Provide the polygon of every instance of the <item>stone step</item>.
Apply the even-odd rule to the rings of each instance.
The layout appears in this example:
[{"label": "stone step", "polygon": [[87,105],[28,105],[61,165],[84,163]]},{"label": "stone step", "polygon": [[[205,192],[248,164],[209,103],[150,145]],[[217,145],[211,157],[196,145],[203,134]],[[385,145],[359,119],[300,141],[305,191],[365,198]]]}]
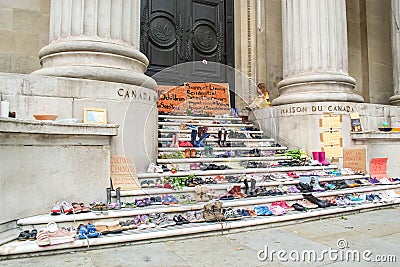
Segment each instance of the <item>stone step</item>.
[{"label": "stone step", "polygon": [[[76,226],[83,222],[108,221],[112,221],[137,215],[148,214],[156,212],[161,212],[170,214],[181,213],[194,210],[201,210],[206,202],[201,202],[194,204],[159,205],[154,205],[141,208],[136,208],[116,210],[116,211],[110,210],[108,214],[98,215],[92,212],[67,215],[63,214],[55,216],[48,214],[34,216],[18,220],[17,224],[24,229],[30,229],[34,226],[36,228],[45,227],[49,222],[53,222],[69,226]],[[233,207],[250,207],[256,205],[265,205],[277,201],[293,201],[303,199],[302,193],[287,195],[258,197],[221,201],[224,208]],[[314,192],[313,195],[317,197],[324,197],[341,195],[346,194],[370,192],[380,191],[400,188],[399,184],[395,185],[387,185],[369,186],[357,188],[352,188],[322,192]]]},{"label": "stone step", "polygon": [[219,163],[234,162],[253,161],[251,162],[268,161],[287,160],[291,159],[291,157],[283,156],[278,156],[276,157],[240,157],[218,158],[194,158],[172,159],[157,159],[157,163],[164,164],[185,163],[191,163],[195,162],[198,163]]},{"label": "stone step", "polygon": [[[231,123],[223,123],[219,124],[209,123],[204,123],[198,122],[200,123],[193,123],[187,124],[194,126],[202,126],[209,127],[230,128],[236,128],[240,127],[242,128],[249,127],[253,127],[253,124]],[[159,125],[168,126],[179,126],[183,123],[181,122],[158,122]]]},{"label": "stone step", "polygon": [[236,175],[256,173],[261,173],[284,172],[308,171],[327,170],[337,169],[337,165],[330,165],[328,166],[304,166],[286,167],[254,168],[241,168],[222,170],[208,170],[204,171],[200,170],[182,171],[179,171],[175,173],[168,172],[158,173],[141,173],[137,174],[138,179],[145,178],[159,178],[167,176],[172,177],[187,176],[191,175],[200,176],[227,175]]},{"label": "stone step", "polygon": [[179,226],[172,226],[165,228],[153,228],[141,230],[133,230],[125,231],[121,234],[109,235],[87,240],[79,240],[69,243],[52,246],[41,247],[37,246],[35,241],[26,241],[20,242],[14,241],[0,246],[0,255],[12,255],[38,253],[56,251],[69,250],[79,248],[83,248],[129,242],[136,242],[144,240],[154,240],[164,238],[202,233],[222,231],[227,234],[230,229],[238,229],[236,228],[246,229],[253,226],[264,225],[300,220],[310,218],[320,218],[324,216],[338,215],[343,213],[356,212],[363,210],[369,210],[399,204],[400,200],[396,200],[392,203],[367,203],[343,208],[333,207],[322,209],[317,209],[306,212],[299,212],[293,211],[281,216],[261,216],[253,218],[245,218],[241,220],[210,223],[205,222],[201,223],[191,223]]},{"label": "stone step", "polygon": [[[227,137],[227,142],[267,142],[274,142],[274,139],[251,139],[253,138],[246,139],[228,138]],[[158,142],[159,141],[163,142],[172,141],[172,137],[160,137],[162,138],[158,138]],[[216,138],[208,138],[203,141],[204,142],[217,142],[220,141]],[[179,141],[191,141],[191,138],[189,137],[185,137],[187,138],[179,138]]]},{"label": "stone step", "polygon": [[14,228],[16,229],[10,229],[6,231],[0,233],[0,246],[2,245],[10,242],[17,239],[18,236],[21,231],[22,230],[18,229]]},{"label": "stone step", "polygon": [[[129,197],[145,197],[152,196],[169,194],[190,193],[194,193],[196,187],[186,187],[186,186],[179,190],[175,190],[166,188],[150,187],[145,187],[140,190],[121,191],[121,195],[123,202],[132,202],[133,200],[126,198]],[[299,178],[293,178],[292,180],[278,181],[271,180],[263,181],[259,181],[256,183],[256,187],[262,186],[271,187],[286,186],[295,185],[299,184]],[[319,177],[318,182],[329,182],[343,180],[347,180],[364,179],[369,178],[369,176],[363,175],[349,175],[345,176],[323,177]],[[238,183],[229,183],[205,184],[207,188],[216,190],[218,192],[222,193],[221,191],[226,192],[227,188],[234,185],[240,185],[242,189],[246,187],[243,182]],[[112,192],[112,197],[115,197],[115,191]]]},{"label": "stone step", "polygon": [[237,117],[216,117],[198,116],[193,116],[167,115],[158,115],[158,119],[159,118],[170,120],[203,120],[222,121],[242,121],[242,119]]},{"label": "stone step", "polygon": [[[159,129],[158,131],[161,133],[168,133],[189,134],[193,131],[192,130],[188,130],[172,129],[171,129]],[[251,134],[263,134],[263,131],[256,131],[240,130],[235,131],[238,133]],[[207,131],[207,133],[214,134],[218,134],[218,131],[212,130],[211,131]]]},{"label": "stone step", "polygon": [[[258,146],[256,147],[213,147],[213,151],[235,151],[240,150],[245,151],[252,150],[256,148],[262,151],[270,151],[285,150],[288,148],[283,146],[281,147],[272,147],[262,146]],[[160,152],[172,152],[183,151],[188,148],[192,149],[196,149],[198,151],[205,151],[204,147],[162,147],[158,148],[159,153]]]}]

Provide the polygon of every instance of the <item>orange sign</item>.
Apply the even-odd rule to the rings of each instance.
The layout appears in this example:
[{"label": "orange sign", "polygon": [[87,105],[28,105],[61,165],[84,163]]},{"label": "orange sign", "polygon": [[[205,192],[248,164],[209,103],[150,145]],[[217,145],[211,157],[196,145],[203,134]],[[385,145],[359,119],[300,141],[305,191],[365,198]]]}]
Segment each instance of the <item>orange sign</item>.
[{"label": "orange sign", "polygon": [[229,85],[225,83],[224,84],[210,83],[185,83],[185,85],[176,87],[168,86],[158,86],[158,93],[159,97],[158,104],[158,108],[160,112],[177,114],[178,115],[182,115],[189,111],[193,114],[212,115],[219,114],[217,115],[228,114],[230,110]]},{"label": "orange sign", "polygon": [[186,91],[184,86],[164,86],[160,85],[162,86],[158,86],[158,100],[157,105],[160,112],[168,113],[173,112],[174,114],[183,115],[187,108],[186,105]]},{"label": "orange sign", "polygon": [[370,176],[373,177],[380,178],[387,177],[387,164],[388,158],[372,158],[370,162]]}]

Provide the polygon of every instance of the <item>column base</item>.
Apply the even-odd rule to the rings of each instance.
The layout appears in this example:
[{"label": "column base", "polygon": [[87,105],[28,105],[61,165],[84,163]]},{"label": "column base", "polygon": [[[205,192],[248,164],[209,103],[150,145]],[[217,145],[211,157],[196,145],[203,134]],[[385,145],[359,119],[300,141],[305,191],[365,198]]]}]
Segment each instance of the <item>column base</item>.
[{"label": "column base", "polygon": [[353,90],[355,86],[355,79],[347,75],[339,74],[312,74],[310,75],[298,76],[287,78],[278,83],[278,89],[281,95],[272,101],[272,105],[279,105],[308,102],[325,102],[329,101],[348,102],[364,102],[364,99],[359,95],[354,93]]},{"label": "column base", "polygon": [[39,54],[40,62],[43,68],[32,73],[40,75],[74,78],[96,80],[121,83],[136,85],[156,90],[156,82],[152,79],[144,74],[148,65],[148,61],[145,55],[131,46],[118,43],[113,43],[102,40],[97,40],[68,38],[54,41],[40,50]]},{"label": "column base", "polygon": [[390,96],[389,100],[391,104],[392,105],[396,106],[400,106],[400,95],[395,95],[391,97]]}]

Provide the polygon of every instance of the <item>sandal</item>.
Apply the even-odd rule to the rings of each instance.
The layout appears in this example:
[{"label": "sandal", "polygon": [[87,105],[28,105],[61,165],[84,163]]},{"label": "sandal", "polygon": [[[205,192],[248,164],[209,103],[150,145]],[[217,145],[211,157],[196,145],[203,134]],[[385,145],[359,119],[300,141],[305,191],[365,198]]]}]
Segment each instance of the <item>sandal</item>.
[{"label": "sandal", "polygon": [[20,232],[19,236],[17,238],[18,241],[25,241],[29,239],[30,237],[30,235],[29,230],[25,230],[25,231]]},{"label": "sandal", "polygon": [[79,204],[82,210],[81,211],[82,213],[89,212],[91,211],[89,206],[87,206],[82,202],[80,203]]},{"label": "sandal", "polygon": [[72,206],[74,210],[73,213],[77,214],[82,212],[83,210],[82,206],[78,203],[74,202],[73,201]]},{"label": "sandal", "polygon": [[29,240],[36,240],[38,231],[35,229],[34,229],[30,232],[29,236]]}]

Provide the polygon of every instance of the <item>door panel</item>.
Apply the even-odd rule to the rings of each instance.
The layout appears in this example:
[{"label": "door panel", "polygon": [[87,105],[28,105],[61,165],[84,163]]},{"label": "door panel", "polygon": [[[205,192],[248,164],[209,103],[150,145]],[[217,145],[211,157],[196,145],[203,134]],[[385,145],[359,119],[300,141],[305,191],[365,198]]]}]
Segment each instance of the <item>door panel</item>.
[{"label": "door panel", "polygon": [[[233,17],[233,0],[141,0],[141,51],[149,58],[150,64],[146,74],[152,76],[162,70],[165,71],[154,77],[159,84],[177,85],[192,81],[229,82],[232,90],[234,85],[233,77],[224,65],[234,66]],[[172,66],[183,63],[205,60],[222,64],[191,64],[184,68],[169,68]]]}]

